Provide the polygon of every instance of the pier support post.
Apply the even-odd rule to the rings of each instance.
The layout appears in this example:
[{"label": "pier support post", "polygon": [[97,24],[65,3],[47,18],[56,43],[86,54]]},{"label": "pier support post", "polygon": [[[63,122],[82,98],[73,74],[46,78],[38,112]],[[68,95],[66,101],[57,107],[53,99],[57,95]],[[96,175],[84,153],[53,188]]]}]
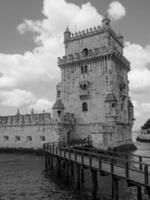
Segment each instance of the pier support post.
[{"label": "pier support post", "polygon": [[46,151],[45,154],[45,169],[48,169],[48,161],[47,163],[48,157]]},{"label": "pier support post", "polygon": [[69,182],[69,163],[66,159],[65,163],[66,167],[66,184],[70,183]]},{"label": "pier support post", "polygon": [[82,165],[81,170],[81,180],[82,190],[84,190],[84,169]]},{"label": "pier support post", "polygon": [[50,163],[51,165],[50,160],[50,156],[49,152],[47,158],[48,160],[47,161],[48,169],[50,169]]},{"label": "pier support post", "polygon": [[112,177],[112,199],[114,200],[118,200],[119,199],[118,194],[118,179],[113,176]]},{"label": "pier support post", "polygon": [[73,179],[74,175],[74,163],[72,163],[71,166],[71,176]]},{"label": "pier support post", "polygon": [[57,177],[59,178],[61,174],[61,161],[57,156]]},{"label": "pier support post", "polygon": [[77,190],[80,190],[80,165],[76,164],[77,172]]},{"label": "pier support post", "polygon": [[92,176],[92,192],[93,200],[97,198],[98,182],[97,179],[97,171],[95,170],[91,170]]},{"label": "pier support post", "polygon": [[142,200],[142,188],[139,186],[137,186],[137,200]]},{"label": "pier support post", "polygon": [[53,156],[51,154],[50,159],[50,166],[51,164],[50,169],[53,170]]}]

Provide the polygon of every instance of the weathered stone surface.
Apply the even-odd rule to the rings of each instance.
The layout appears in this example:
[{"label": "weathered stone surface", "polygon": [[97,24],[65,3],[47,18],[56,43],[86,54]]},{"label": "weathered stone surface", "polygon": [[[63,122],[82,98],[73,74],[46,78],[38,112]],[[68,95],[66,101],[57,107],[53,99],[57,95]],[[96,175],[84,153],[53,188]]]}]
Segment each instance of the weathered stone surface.
[{"label": "weathered stone surface", "polygon": [[[128,73],[130,69],[130,65],[126,58],[123,55],[123,36],[115,34],[110,25],[110,19],[104,18],[102,22],[102,27],[98,27],[93,29],[88,30],[72,35],[68,28],[66,30],[64,34],[65,56],[62,58],[58,58],[58,65],[61,70],[61,81],[57,86],[57,96],[56,101],[52,109],[52,118],[50,113],[45,113],[35,114],[32,110],[31,114],[21,115],[19,111],[15,116],[6,116],[0,117],[0,145],[4,147],[11,146],[16,146],[40,148],[41,146],[40,136],[44,136],[45,138],[44,142],[70,142],[71,140],[92,139],[93,145],[96,147],[106,149],[132,143],[131,137],[133,122],[134,121],[133,108],[129,95],[128,77]],[[16,143],[14,139],[17,135],[22,139]]]}]

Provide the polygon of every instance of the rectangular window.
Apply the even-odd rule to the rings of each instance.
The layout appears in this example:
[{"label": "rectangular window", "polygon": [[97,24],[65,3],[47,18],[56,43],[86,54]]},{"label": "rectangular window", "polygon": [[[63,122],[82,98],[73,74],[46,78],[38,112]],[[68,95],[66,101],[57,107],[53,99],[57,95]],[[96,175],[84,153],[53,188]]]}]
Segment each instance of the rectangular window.
[{"label": "rectangular window", "polygon": [[4,136],[4,140],[5,142],[9,140],[9,136]]},{"label": "rectangular window", "polygon": [[17,142],[21,140],[20,136],[15,136],[15,141]]},{"label": "rectangular window", "polygon": [[40,141],[42,141],[40,142],[45,141],[45,136],[40,136]]},{"label": "rectangular window", "polygon": [[28,142],[32,141],[32,137],[31,136],[27,136],[26,141]]}]

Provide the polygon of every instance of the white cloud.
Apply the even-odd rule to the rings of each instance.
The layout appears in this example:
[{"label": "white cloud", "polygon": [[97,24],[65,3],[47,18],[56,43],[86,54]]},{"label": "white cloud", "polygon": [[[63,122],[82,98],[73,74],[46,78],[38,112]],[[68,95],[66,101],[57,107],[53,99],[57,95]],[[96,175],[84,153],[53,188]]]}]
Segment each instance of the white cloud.
[{"label": "white cloud", "polygon": [[149,70],[150,64],[150,45],[148,45],[144,47],[138,44],[133,44],[129,42],[125,43],[124,53],[125,57],[131,62],[131,70],[129,74],[130,86],[130,91],[131,97],[134,99],[133,104],[134,102],[135,115],[136,119],[134,127],[138,128],[149,118],[150,114],[150,106],[149,102],[150,96],[150,68]]},{"label": "white cloud", "polygon": [[53,104],[54,103],[49,101],[49,100],[42,98],[37,98],[32,92],[18,89],[13,89],[15,90],[7,91],[0,91],[0,101],[2,105],[10,107],[14,107],[18,108],[20,107],[27,106],[28,110],[31,110],[32,108],[36,111],[41,112],[44,110],[51,112],[50,111],[50,110]]},{"label": "white cloud", "polygon": [[124,17],[126,14],[126,10],[124,6],[118,1],[114,1],[110,3],[109,6],[108,11],[107,9],[108,14],[112,20],[116,20],[115,21],[120,19]]},{"label": "white cloud", "polygon": [[130,42],[126,42],[125,44],[124,53],[125,57],[131,62],[131,72],[129,73],[129,77],[131,89],[131,91],[138,92],[146,92],[146,91],[150,86],[150,71],[148,67],[149,67],[150,63],[150,46],[142,47],[141,45],[137,44],[131,44]]},{"label": "white cloud", "polygon": [[137,68],[142,70],[144,68],[142,67],[147,67],[148,64],[150,64],[150,45],[145,46],[147,47],[142,47],[141,45],[137,44],[133,44],[129,42],[126,42],[125,45],[124,51],[124,55],[129,59],[132,65],[132,69],[137,69]]},{"label": "white cloud", "polygon": [[44,110],[50,112],[51,108],[53,104],[53,102],[48,101],[50,100],[44,99],[38,99],[35,103],[30,105],[28,108],[30,111],[33,107],[34,110],[40,112]]},{"label": "white cloud", "polygon": [[43,4],[43,8],[42,12],[45,17],[45,19],[41,21],[24,20],[24,23],[18,26],[18,31],[19,29],[20,33],[24,33],[27,31],[31,31],[36,32],[41,34],[36,37],[36,41],[44,43],[43,42],[48,39],[52,36],[54,37],[55,36],[63,33],[67,26],[74,32],[76,26],[76,29],[80,30],[84,29],[89,28],[92,26],[100,25],[103,17],[98,12],[95,7],[92,6],[91,3],[82,4],[81,7],[71,3],[68,3],[64,0],[55,1],[53,0],[44,0]]},{"label": "white cloud", "polygon": [[0,100],[1,104],[7,106],[18,107],[31,104],[32,103],[36,101],[36,97],[29,91],[28,91],[17,89],[10,91],[0,91]]}]

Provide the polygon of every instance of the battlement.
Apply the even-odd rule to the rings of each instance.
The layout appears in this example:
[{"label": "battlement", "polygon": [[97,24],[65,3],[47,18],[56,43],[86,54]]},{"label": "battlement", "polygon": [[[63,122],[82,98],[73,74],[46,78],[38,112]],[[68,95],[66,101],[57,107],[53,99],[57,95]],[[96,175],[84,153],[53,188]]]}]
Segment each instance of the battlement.
[{"label": "battlement", "polygon": [[128,60],[114,47],[110,47],[108,48],[104,46],[100,48],[89,49],[88,51],[88,55],[84,55],[86,54],[83,52],[76,52],[75,54],[71,54],[67,56],[63,56],[62,58],[60,57],[58,57],[58,63],[59,67],[60,67],[65,64],[78,61],[80,60],[89,59],[96,57],[99,57],[109,55],[113,55],[120,60],[121,60],[124,65],[130,70],[130,64]]},{"label": "battlement", "polygon": [[52,123],[51,113],[47,113],[43,112],[45,113],[38,113],[24,114],[26,115],[19,114],[7,116],[0,116],[0,126],[22,126],[20,125],[24,126],[29,125],[47,124]]},{"label": "battlement", "polygon": [[[23,115],[19,113],[19,114],[6,116],[0,116],[0,127],[3,126],[21,126],[38,125],[46,125],[58,122],[59,121],[55,121],[51,116],[51,113],[48,113],[44,112],[42,113],[37,113],[25,114]],[[67,124],[74,124],[75,122],[74,114],[69,113],[65,113],[61,122]]]},{"label": "battlement", "polygon": [[73,33],[70,34],[70,41],[83,38],[86,37],[93,36],[91,35],[97,34],[104,31],[100,26],[96,27],[95,27],[80,31]]},{"label": "battlement", "polygon": [[66,37],[66,34],[65,34],[64,39],[65,44],[66,42],[70,42],[72,41],[81,39],[93,36],[99,34],[101,34],[105,32],[109,32],[114,39],[123,47],[124,45],[123,36],[120,34],[116,34],[110,26],[104,26],[100,27],[102,26],[98,26],[96,27],[92,27],[88,29],[80,31],[73,33],[70,32],[68,28],[67,30],[68,31],[64,33],[69,33],[67,35]]}]

